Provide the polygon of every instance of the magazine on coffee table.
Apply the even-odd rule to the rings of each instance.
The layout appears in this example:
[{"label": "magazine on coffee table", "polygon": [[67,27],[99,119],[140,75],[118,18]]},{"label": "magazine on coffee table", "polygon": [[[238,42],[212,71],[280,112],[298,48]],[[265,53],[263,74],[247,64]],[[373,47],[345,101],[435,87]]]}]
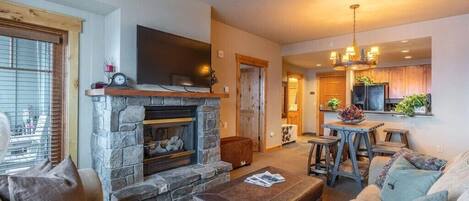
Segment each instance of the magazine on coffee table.
[{"label": "magazine on coffee table", "polygon": [[279,174],[273,174],[268,171],[266,171],[266,172],[258,174],[255,174],[245,179],[245,182],[248,183],[264,187],[270,187],[274,184],[284,182],[285,180],[285,178]]}]

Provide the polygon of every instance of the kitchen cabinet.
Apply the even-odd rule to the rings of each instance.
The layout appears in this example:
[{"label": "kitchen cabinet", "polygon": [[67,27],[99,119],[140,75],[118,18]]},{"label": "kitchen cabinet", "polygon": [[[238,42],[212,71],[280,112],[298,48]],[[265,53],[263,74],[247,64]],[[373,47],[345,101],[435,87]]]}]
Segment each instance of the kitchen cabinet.
[{"label": "kitchen cabinet", "polygon": [[368,76],[373,79],[374,83],[389,83],[389,98],[394,99],[398,99],[415,94],[424,94],[431,93],[431,65],[417,65],[415,66],[391,67],[377,68],[368,70],[360,71],[355,71],[355,77],[362,76]]}]

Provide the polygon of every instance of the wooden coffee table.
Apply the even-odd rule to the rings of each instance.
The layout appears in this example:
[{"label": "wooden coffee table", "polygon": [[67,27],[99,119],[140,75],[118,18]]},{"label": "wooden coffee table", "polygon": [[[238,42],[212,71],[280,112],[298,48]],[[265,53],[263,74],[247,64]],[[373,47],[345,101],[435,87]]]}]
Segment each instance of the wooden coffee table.
[{"label": "wooden coffee table", "polygon": [[[237,179],[213,188],[205,192],[194,195],[194,201],[245,201],[249,200],[260,201],[313,201],[320,200],[323,191],[324,183],[321,179],[301,175],[295,175],[274,167],[266,167],[255,171]],[[245,178],[255,174],[264,172],[268,171],[274,174],[277,173],[281,174],[286,180],[285,182],[274,184],[271,188],[262,187],[244,182]]]}]

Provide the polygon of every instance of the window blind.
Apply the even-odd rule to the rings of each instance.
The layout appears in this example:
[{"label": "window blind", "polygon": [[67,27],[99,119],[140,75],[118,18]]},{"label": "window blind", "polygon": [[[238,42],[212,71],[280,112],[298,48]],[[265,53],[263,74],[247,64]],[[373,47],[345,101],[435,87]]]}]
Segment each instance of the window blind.
[{"label": "window blind", "polygon": [[35,164],[48,158],[55,164],[62,159],[63,133],[63,74],[63,53],[62,46],[56,35],[47,33],[40,33],[25,29],[8,27],[0,30],[0,111],[6,114],[9,119],[12,134],[7,153],[4,160],[0,165],[0,173],[7,173],[29,168]]}]

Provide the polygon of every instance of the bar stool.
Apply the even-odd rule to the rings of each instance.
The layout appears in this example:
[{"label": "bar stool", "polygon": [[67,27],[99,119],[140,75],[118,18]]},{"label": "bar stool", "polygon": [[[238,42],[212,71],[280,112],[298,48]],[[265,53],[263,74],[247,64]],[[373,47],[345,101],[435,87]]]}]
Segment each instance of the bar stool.
[{"label": "bar stool", "polygon": [[[403,148],[409,148],[408,137],[409,131],[405,129],[386,128],[388,129],[383,129],[386,134],[385,141],[383,142],[377,142],[373,147],[372,151],[374,155],[392,155],[394,154]],[[392,137],[394,134],[398,134],[400,138],[400,142],[392,142]]]},{"label": "bar stool", "polygon": [[[307,169],[307,175],[315,174],[313,175],[325,175],[328,183],[330,180],[330,171],[332,166],[331,163],[333,163],[336,155],[337,149],[337,145],[339,141],[339,138],[335,136],[315,136],[307,142],[311,144],[308,160]],[[313,154],[315,151],[314,162],[313,161]],[[324,148],[324,159],[322,152]]]}]

